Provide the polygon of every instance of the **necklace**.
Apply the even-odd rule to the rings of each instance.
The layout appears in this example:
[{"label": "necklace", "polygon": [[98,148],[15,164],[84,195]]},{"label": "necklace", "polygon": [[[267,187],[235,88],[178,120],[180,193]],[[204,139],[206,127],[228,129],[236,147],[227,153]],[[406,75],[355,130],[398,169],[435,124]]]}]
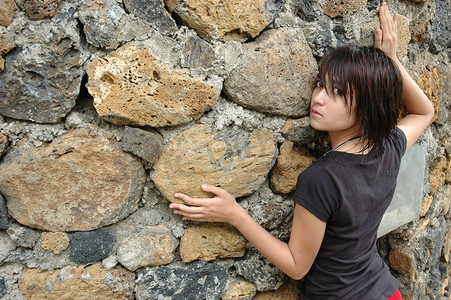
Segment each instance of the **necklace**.
[{"label": "necklace", "polygon": [[342,143],[336,147],[330,150],[323,154],[323,156],[324,156],[331,152],[335,151],[343,146],[348,143],[355,140],[363,138],[361,137],[363,136],[359,136],[352,138]]}]

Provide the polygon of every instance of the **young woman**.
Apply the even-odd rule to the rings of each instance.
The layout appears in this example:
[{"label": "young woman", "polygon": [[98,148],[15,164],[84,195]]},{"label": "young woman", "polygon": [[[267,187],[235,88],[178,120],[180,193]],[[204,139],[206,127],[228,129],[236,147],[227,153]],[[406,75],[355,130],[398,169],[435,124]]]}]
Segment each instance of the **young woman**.
[{"label": "young woman", "polygon": [[[390,273],[389,269],[378,254],[376,247],[377,230],[383,215],[393,196],[402,155],[411,147],[432,119],[434,111],[431,103],[402,66],[396,56],[397,44],[397,14],[392,19],[386,4],[382,2],[379,14],[381,28],[375,31],[375,48],[343,47],[332,50],[321,61],[317,84],[312,96],[310,117],[312,128],[328,132],[333,147],[299,176],[294,196],[295,206],[290,238],[288,243],[278,240],[253,220],[228,192],[212,185],[203,185],[202,189],[216,196],[206,199],[195,199],[181,193],[174,195],[188,204],[169,204],[175,213],[188,220],[212,222],[227,222],[236,227],[261,253],[286,274],[294,279],[304,278],[303,295],[305,299],[401,299],[398,289],[398,282]],[[397,123],[401,103],[407,108],[408,115]]]}]

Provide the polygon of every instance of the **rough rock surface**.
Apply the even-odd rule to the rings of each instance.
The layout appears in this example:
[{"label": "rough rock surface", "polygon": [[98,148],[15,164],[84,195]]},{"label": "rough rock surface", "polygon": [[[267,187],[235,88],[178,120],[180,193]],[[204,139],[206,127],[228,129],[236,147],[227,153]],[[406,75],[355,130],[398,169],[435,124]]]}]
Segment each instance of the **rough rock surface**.
[{"label": "rough rock surface", "polygon": [[13,20],[16,7],[14,0],[0,0],[0,25],[5,27],[11,24]]},{"label": "rough rock surface", "polygon": [[366,6],[367,2],[367,0],[344,0],[340,1],[330,0],[326,0],[326,4],[323,8],[325,14],[331,17],[344,16],[354,13],[362,9]]},{"label": "rough rock surface", "polygon": [[281,145],[280,149],[280,153],[277,159],[275,166],[272,170],[271,175],[271,187],[275,192],[285,194],[295,191],[298,175],[314,162],[315,158],[310,153],[307,147],[302,147],[294,145],[293,142],[289,141]]},{"label": "rough rock surface", "polygon": [[78,129],[70,132],[55,140],[51,144],[37,148],[29,145],[24,141],[18,144],[13,151],[8,152],[0,166],[0,190],[7,200],[9,212],[13,218],[25,225],[49,231],[68,231],[89,230],[117,222],[135,210],[145,183],[145,172],[140,162],[134,157],[115,148],[109,139],[99,131],[88,129]]},{"label": "rough rock surface", "polygon": [[284,281],[286,276],[276,267],[272,264],[258,252],[254,248],[250,248],[247,252],[243,259],[235,261],[234,265],[238,273],[251,282],[255,285],[258,291],[265,291],[278,289],[282,285]]},{"label": "rough rock surface", "polygon": [[170,231],[164,226],[159,226],[155,227],[144,227],[139,233],[131,235],[130,237],[122,242],[117,251],[117,259],[123,266],[132,271],[142,267],[166,265],[172,262],[175,258],[174,251],[178,244],[178,242],[172,235]]},{"label": "rough rock surface", "polygon": [[169,33],[173,32],[177,30],[177,25],[170,15],[165,9],[163,0],[124,0],[125,9],[130,13],[134,14],[141,19],[149,23],[154,27],[161,32],[165,33]]},{"label": "rough rock surface", "polygon": [[146,161],[147,165],[151,166],[161,153],[164,141],[162,137],[157,133],[136,128],[130,127],[125,127],[124,132],[122,138],[122,149],[125,151],[130,152]]},{"label": "rough rock surface", "polygon": [[165,299],[169,298],[175,300],[183,300],[187,299],[196,300],[208,300],[219,299],[221,295],[225,292],[228,280],[227,268],[210,263],[202,262],[197,262],[187,268],[171,267],[159,267],[150,269],[137,281],[136,294],[135,296],[137,300],[152,299]]},{"label": "rough rock surface", "polygon": [[233,40],[243,42],[250,38],[254,38],[271,23],[281,8],[281,3],[273,0],[248,0],[244,1],[222,0],[194,0],[189,1],[183,0],[164,0],[170,11],[177,14],[187,26],[195,30],[198,35],[208,40],[216,40],[229,41]]},{"label": "rough rock surface", "polygon": [[216,132],[203,125],[195,125],[172,139],[154,165],[154,173],[150,176],[159,190],[170,202],[182,202],[173,196],[175,192],[181,192],[196,197],[209,196],[201,190],[201,185],[205,183],[219,186],[227,190],[235,197],[240,197],[251,194],[264,182],[269,171],[273,165],[277,154],[277,149],[271,131],[265,129],[257,130],[251,134],[248,132],[230,127],[220,132]]},{"label": "rough rock surface", "polygon": [[213,260],[217,258],[234,258],[244,256],[246,245],[246,241],[237,229],[227,224],[214,223],[212,224],[202,224],[189,226],[185,231],[185,235],[181,238],[180,247],[180,253],[181,257],[184,262],[190,262],[196,260]]},{"label": "rough rock surface", "polygon": [[23,6],[28,16],[32,19],[42,19],[48,17],[52,17],[55,13],[57,8],[60,1],[61,0],[29,0],[25,2]]},{"label": "rough rock surface", "polygon": [[133,299],[134,279],[134,274],[124,269],[116,269],[108,271],[102,268],[101,264],[98,263],[90,266],[68,266],[51,273],[37,269],[31,269],[25,268],[19,283],[20,290],[26,299],[57,299],[61,300],[82,299],[89,299],[94,296],[98,299]]},{"label": "rough rock surface", "polygon": [[219,96],[214,87],[198,78],[191,78],[185,73],[181,71],[171,71],[168,66],[160,62],[145,48],[141,48],[135,44],[127,44],[108,56],[96,60],[88,64],[87,71],[89,76],[88,85],[89,92],[94,96],[94,105],[101,118],[118,125],[132,125],[157,127],[182,124],[197,119],[215,103]]},{"label": "rough rock surface", "polygon": [[224,83],[224,91],[229,99],[245,107],[255,109],[259,111],[288,116],[305,116],[308,112],[312,89],[313,80],[317,74],[317,65],[311,51],[306,41],[302,30],[293,28],[282,28],[265,31],[254,41],[244,45],[244,56],[240,65],[232,71]]},{"label": "rough rock surface", "polygon": [[70,235],[70,256],[71,260],[78,264],[88,264],[97,262],[107,257],[111,252],[115,236],[115,232],[113,228],[108,227],[104,227],[96,230],[84,232],[76,232]]},{"label": "rough rock surface", "polygon": [[256,293],[256,289],[254,285],[248,281],[238,277],[236,278],[231,278],[228,289],[227,290],[221,297],[222,300],[253,300],[255,297]]},{"label": "rough rock surface", "polygon": [[[30,42],[24,45],[19,45],[9,53],[6,59],[5,68],[0,74],[0,113],[6,116],[18,119],[29,120],[40,123],[55,123],[70,112],[80,91],[80,87],[84,71],[83,67],[84,59],[79,36],[73,35],[78,23],[63,13],[58,21],[40,20],[39,24],[27,23],[20,29],[25,35],[20,38]],[[44,37],[38,32],[40,28],[49,30],[49,34]],[[39,39],[43,38],[33,43],[33,39]]]},{"label": "rough rock surface", "polygon": [[48,251],[51,251],[56,254],[61,254],[62,252],[68,248],[70,241],[69,235],[67,233],[63,232],[42,232],[41,237],[41,248]]},{"label": "rough rock surface", "polygon": [[0,229],[3,230],[7,229],[9,227],[8,212],[7,208],[6,207],[6,202],[2,195],[0,193]]},{"label": "rough rock surface", "polygon": [[15,242],[18,246],[26,248],[32,248],[38,240],[40,238],[40,234],[36,231],[24,226],[21,226],[15,223],[10,225],[6,231],[11,239]]}]

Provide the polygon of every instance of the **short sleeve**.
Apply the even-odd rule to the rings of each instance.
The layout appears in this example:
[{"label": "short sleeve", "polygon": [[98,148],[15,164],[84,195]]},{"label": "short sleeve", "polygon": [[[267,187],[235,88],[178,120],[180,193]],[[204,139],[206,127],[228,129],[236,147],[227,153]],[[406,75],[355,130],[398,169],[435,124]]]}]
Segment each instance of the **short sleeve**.
[{"label": "short sleeve", "polygon": [[395,129],[394,134],[396,147],[401,154],[404,154],[405,150],[406,152],[407,144],[407,139],[405,134],[399,127],[395,127]]},{"label": "short sleeve", "polygon": [[338,209],[339,205],[338,193],[337,188],[332,179],[327,172],[320,167],[318,167],[314,164],[308,168],[298,176],[296,188],[293,198],[294,202],[302,206],[322,221],[327,222],[333,213]]}]

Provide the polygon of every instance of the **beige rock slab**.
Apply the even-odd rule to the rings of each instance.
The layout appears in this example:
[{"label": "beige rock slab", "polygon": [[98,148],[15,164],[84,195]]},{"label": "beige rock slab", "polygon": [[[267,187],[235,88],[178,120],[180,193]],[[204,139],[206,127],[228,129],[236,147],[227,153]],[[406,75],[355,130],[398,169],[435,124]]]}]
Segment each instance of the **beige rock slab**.
[{"label": "beige rock slab", "polygon": [[38,269],[31,269],[25,268],[23,272],[22,277],[19,281],[19,288],[24,297],[31,300],[34,299],[77,300],[100,299],[133,299],[133,294],[135,274],[123,269],[115,269],[107,271],[101,266],[101,262],[90,266],[68,266],[64,268],[55,270],[52,274],[46,271],[42,271]]},{"label": "beige rock slab", "polygon": [[7,154],[0,166],[0,190],[7,200],[10,215],[20,223],[27,226],[53,232],[80,231],[90,230],[117,222],[127,216],[136,209],[146,180],[146,176],[143,166],[137,158],[114,147],[111,140],[113,137],[99,131],[90,129],[77,129],[69,132],[47,145],[36,148],[23,141],[17,144],[15,148]]},{"label": "beige rock slab", "polygon": [[199,119],[205,111],[209,110],[220,96],[214,87],[198,78],[192,78],[182,71],[170,70],[168,66],[158,61],[154,56],[150,54],[148,49],[139,47],[133,43],[128,43],[108,56],[97,59],[87,65],[88,81],[87,85],[90,93],[94,98],[94,106],[98,113],[99,117],[117,125],[130,125],[159,127],[177,125]]},{"label": "beige rock slab", "polygon": [[302,147],[294,145],[294,143],[289,141],[282,144],[280,148],[280,152],[275,166],[272,170],[270,184],[271,182],[271,187],[275,192],[287,194],[295,190],[298,176],[303,171],[315,161],[315,159],[310,153],[307,147]]},{"label": "beige rock slab", "polygon": [[346,16],[356,12],[362,9],[366,6],[367,2],[367,0],[339,0],[341,1],[333,0],[326,0],[326,3],[323,8],[325,14],[331,17],[344,16]]},{"label": "beige rock slab", "polygon": [[67,233],[61,232],[42,232],[41,237],[41,248],[45,250],[54,252],[56,254],[60,254],[65,250],[68,248],[70,241],[69,235]]},{"label": "beige rock slab", "polygon": [[181,238],[180,247],[180,254],[184,262],[190,262],[196,260],[202,260],[209,261],[218,258],[232,258],[244,256],[245,252],[246,241],[236,228],[230,225],[221,223],[207,223],[203,224],[190,226],[185,230],[185,235]]},{"label": "beige rock slab", "polygon": [[221,297],[222,300],[250,300],[254,299],[257,291],[256,292],[256,287],[250,282],[244,279],[238,278],[232,278],[229,283],[229,287],[227,290]]},{"label": "beige rock slab", "polygon": [[191,127],[172,139],[166,147],[154,165],[154,170],[151,177],[159,191],[171,202],[182,202],[173,196],[178,191],[194,197],[208,197],[212,195],[201,190],[201,184],[209,184],[219,186],[225,189],[235,197],[242,197],[255,192],[266,179],[267,175],[274,163],[277,153],[277,148],[271,131],[266,129],[260,129],[250,133],[243,130],[230,128],[219,132],[210,129],[206,125],[199,124]]},{"label": "beige rock slab", "polygon": [[243,42],[252,37],[256,37],[272,20],[265,8],[265,4],[266,0],[244,0],[240,1],[226,0],[164,0],[170,11],[177,13],[180,17],[188,26],[196,31],[200,36],[209,40],[214,39],[225,41],[229,41],[233,40]]}]

